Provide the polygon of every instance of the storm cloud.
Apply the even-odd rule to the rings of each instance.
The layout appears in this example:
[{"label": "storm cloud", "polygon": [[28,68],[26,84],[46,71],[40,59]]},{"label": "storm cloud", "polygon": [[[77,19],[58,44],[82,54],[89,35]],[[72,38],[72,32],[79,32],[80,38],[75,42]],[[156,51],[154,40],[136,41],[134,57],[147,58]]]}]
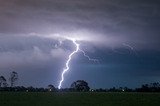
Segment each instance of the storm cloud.
[{"label": "storm cloud", "polygon": [[[60,38],[66,37],[70,37],[78,39],[82,49],[91,56],[100,60],[100,64],[96,64],[88,61],[80,52],[74,58],[73,66],[71,68],[72,73],[67,73],[66,81],[64,86],[68,87],[70,83],[78,78],[81,79],[86,79],[92,87],[106,87],[116,85],[123,85],[135,87],[135,86],[146,81],[159,81],[160,71],[159,63],[160,65],[160,39],[159,35],[160,31],[160,1],[156,0],[97,0],[33,0],[0,0],[0,72],[5,75],[13,70],[19,72],[21,77],[20,84],[27,86],[31,85],[36,86],[45,86],[48,84],[53,83],[56,87],[60,78],[60,74],[69,53],[74,49],[74,45],[69,40]],[[135,77],[140,80],[139,82],[134,80]],[[80,65],[83,70],[79,70]],[[100,79],[96,79],[96,77],[101,77]],[[130,78],[133,74],[133,79]],[[97,86],[95,82],[98,82]],[[129,76],[125,78],[124,76]],[[44,77],[44,79],[40,78]]]}]

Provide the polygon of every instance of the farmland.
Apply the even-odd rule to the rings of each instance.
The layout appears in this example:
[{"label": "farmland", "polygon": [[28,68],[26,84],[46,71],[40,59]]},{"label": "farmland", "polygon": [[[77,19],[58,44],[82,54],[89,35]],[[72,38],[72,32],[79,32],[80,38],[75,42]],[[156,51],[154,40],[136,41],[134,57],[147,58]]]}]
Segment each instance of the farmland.
[{"label": "farmland", "polygon": [[160,105],[160,93],[119,93],[105,93],[87,92],[44,92],[0,92],[0,106],[156,106]]}]

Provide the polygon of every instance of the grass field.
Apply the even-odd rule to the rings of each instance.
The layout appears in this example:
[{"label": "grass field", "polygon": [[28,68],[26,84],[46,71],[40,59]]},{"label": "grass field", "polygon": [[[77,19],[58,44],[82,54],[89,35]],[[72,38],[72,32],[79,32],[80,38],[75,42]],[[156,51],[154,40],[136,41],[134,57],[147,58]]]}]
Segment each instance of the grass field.
[{"label": "grass field", "polygon": [[0,106],[160,106],[160,93],[93,93],[87,92],[89,93],[63,93],[61,92],[57,93],[43,92],[45,93],[39,92],[40,93],[33,92],[35,93],[27,92],[0,92]]}]

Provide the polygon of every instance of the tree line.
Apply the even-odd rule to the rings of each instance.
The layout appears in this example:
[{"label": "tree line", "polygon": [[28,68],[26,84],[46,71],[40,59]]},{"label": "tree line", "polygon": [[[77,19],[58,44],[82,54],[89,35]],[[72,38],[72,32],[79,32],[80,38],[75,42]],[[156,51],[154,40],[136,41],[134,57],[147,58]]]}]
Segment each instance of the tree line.
[{"label": "tree line", "polygon": [[86,81],[82,80],[78,80],[72,83],[70,87],[71,88],[66,88],[58,89],[54,87],[55,86],[51,84],[49,85],[45,88],[37,88],[30,86],[31,87],[17,86],[16,85],[19,78],[18,77],[18,73],[14,71],[12,72],[11,73],[9,79],[8,79],[10,84],[7,83],[7,79],[3,76],[0,76],[0,91],[14,91],[18,92],[16,91],[29,92],[90,92],[88,91],[93,92],[160,92],[160,83],[156,82],[148,84],[144,84],[140,87],[135,89],[133,89],[126,87],[121,87],[117,88],[115,87],[107,89],[101,89],[103,88],[96,89],[92,89],[90,88],[88,83]]},{"label": "tree line", "polygon": [[[12,72],[11,73],[9,78],[10,86],[10,87],[14,87],[16,84],[18,80],[18,73],[14,71]],[[7,80],[4,76],[0,76],[0,87],[8,87],[9,85],[7,82]]]}]

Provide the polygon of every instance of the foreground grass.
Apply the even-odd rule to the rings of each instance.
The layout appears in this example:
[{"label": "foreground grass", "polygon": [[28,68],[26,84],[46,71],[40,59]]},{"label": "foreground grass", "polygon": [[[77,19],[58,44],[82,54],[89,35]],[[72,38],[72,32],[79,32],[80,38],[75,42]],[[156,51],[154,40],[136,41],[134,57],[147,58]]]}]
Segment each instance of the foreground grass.
[{"label": "foreground grass", "polygon": [[63,93],[61,92],[57,93],[43,92],[45,93],[39,92],[33,92],[35,93],[27,92],[29,93],[21,92],[0,92],[0,106],[160,106],[160,93],[93,93],[90,92],[86,93]]}]

